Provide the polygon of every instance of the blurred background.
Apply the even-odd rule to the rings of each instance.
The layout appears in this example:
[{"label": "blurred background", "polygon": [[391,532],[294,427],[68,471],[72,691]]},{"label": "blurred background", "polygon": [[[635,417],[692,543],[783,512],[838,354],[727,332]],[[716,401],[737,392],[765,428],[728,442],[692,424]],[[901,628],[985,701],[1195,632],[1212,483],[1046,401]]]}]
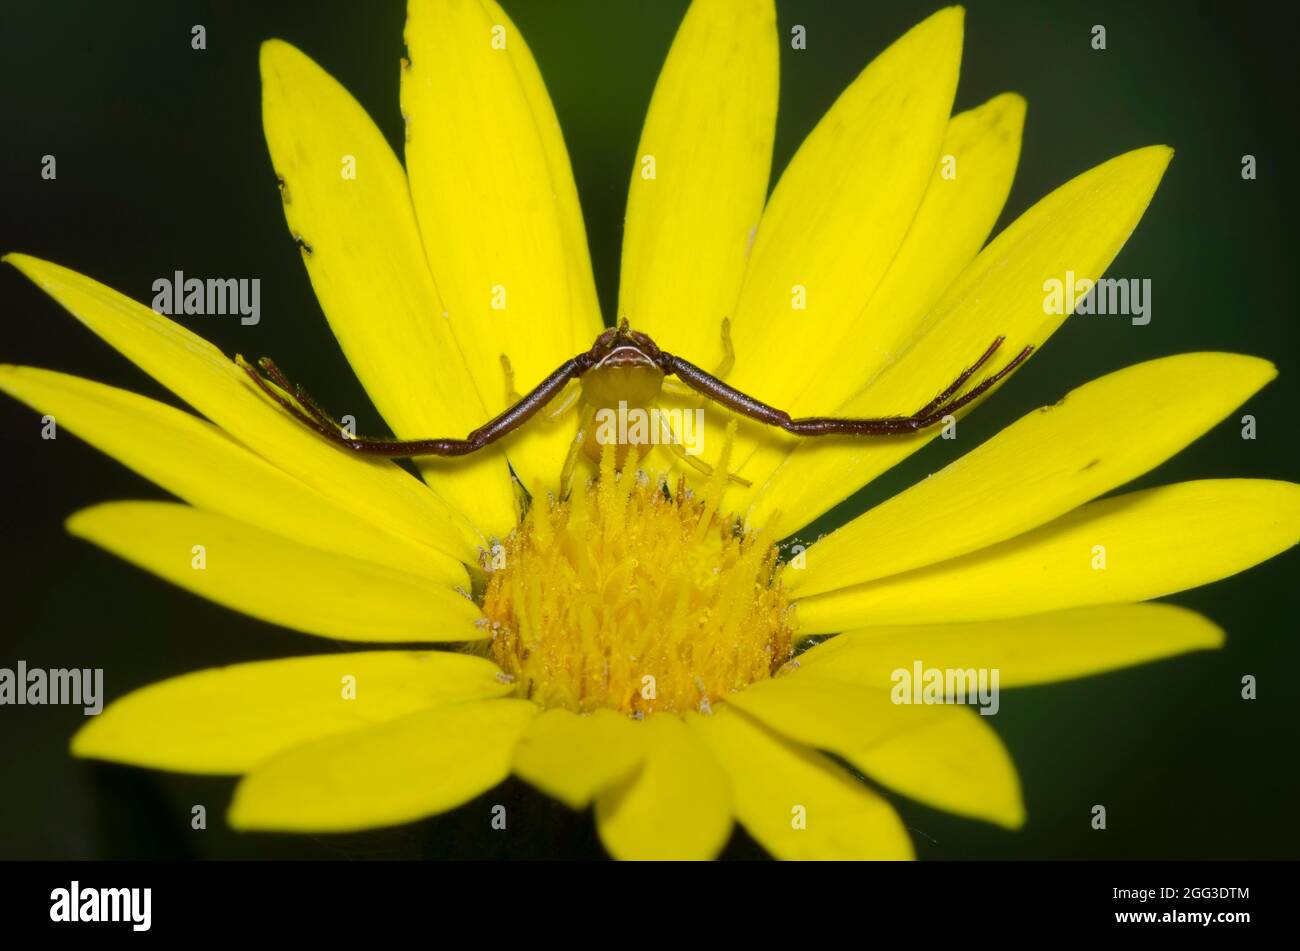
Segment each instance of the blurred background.
[{"label": "blurred background", "polygon": [[[1124,319],[1073,320],[964,427],[961,445],[938,439],[819,523],[828,528],[909,485],[1026,412],[1097,376],[1148,358],[1204,348],[1249,353],[1275,360],[1282,377],[1204,438],[1130,487],[1221,476],[1300,477],[1296,424],[1295,173],[1284,164],[1297,156],[1295,8],[1250,3],[971,2],[956,111],[1012,89],[1029,99],[1021,166],[998,229],[1060,183],[1117,153],[1160,142],[1178,151],[1147,215],[1108,274],[1152,279],[1153,321],[1141,328]],[[257,46],[271,36],[297,44],[352,91],[401,155],[398,73],[404,10],[402,2],[86,3],[4,4],[0,16],[0,247],[55,259],[148,304],[153,280],[178,268],[192,275],[261,278],[261,324],[196,317],[185,321],[228,353],[274,354],[326,406],[368,406],[323,319],[284,219],[261,129]],[[1294,550],[1248,573],[1169,600],[1200,610],[1228,630],[1226,649],[1009,695],[994,723],[1019,768],[1030,819],[1016,834],[894,798],[923,858],[1186,858],[1299,856],[1297,720],[1300,598]],[[102,500],[161,497],[159,490],[70,436],[43,443],[38,416],[7,398],[0,400],[3,500],[0,510],[0,667],[104,667],[108,700],[165,677],[215,665],[338,648],[201,601],[65,534],[61,522],[72,511]],[[454,812],[423,823],[366,835],[300,837],[232,834],[222,819],[235,783],[73,761],[67,739],[85,721],[78,707],[0,707],[0,858],[597,857],[602,854],[589,816],[572,814],[515,780]],[[623,211],[642,118],[686,0],[503,0],[538,60],[564,129],[584,209],[599,293],[608,320],[616,298]],[[783,51],[774,176],[859,69],[938,4],[847,0],[784,0],[777,4]],[[173,398],[78,324],[12,268],[0,268],[0,360],[66,370],[172,402]],[[487,803],[508,804],[510,832],[489,829]],[[763,854],[738,830],[726,856]],[[1241,440],[1238,418],[1247,411],[1258,419],[1258,439]],[[1108,806],[1108,830],[1089,827],[1092,804]],[[1258,700],[1240,700],[1242,675],[1258,677]],[[384,430],[377,413],[356,413],[361,432]],[[1242,155],[1257,156],[1258,180],[1241,180]],[[42,155],[57,156],[57,180],[40,179]],[[208,829],[190,829],[192,805],[206,805]],[[793,25],[807,27],[807,50],[789,49]],[[190,49],[192,25],[207,27],[207,50]],[[1106,26],[1107,50],[1090,48],[1093,25]]]}]

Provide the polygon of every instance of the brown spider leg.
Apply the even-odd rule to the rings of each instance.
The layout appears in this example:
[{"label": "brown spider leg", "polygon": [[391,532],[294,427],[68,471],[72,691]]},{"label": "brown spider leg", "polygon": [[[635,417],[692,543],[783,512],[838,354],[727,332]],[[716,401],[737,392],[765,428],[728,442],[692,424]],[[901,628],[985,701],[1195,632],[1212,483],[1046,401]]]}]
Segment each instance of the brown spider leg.
[{"label": "brown spider leg", "polygon": [[[908,417],[863,420],[832,417],[813,417],[792,420],[786,431],[805,436],[880,434],[880,431],[861,428],[861,424],[884,423],[892,427],[884,430],[884,434],[904,434],[919,431],[941,422],[945,417],[968,405],[1003,379],[1023,362],[1033,350],[1031,346],[1025,348],[1002,369],[983,380],[969,391],[956,399],[950,399],[959,387],[951,386],[944,392],[950,400],[942,403],[933,400],[920,410]],[[962,375],[969,380],[971,370]],[[987,359],[987,352],[980,362]]]},{"label": "brown spider leg", "polygon": [[[841,435],[890,435],[910,433],[937,423],[948,413],[965,406],[1003,378],[1023,362],[1034,348],[1026,347],[1005,367],[959,398],[946,403],[936,400],[930,401],[918,412],[908,416],[869,418],[812,417],[793,419],[786,413],[732,387],[685,360],[667,353],[661,353],[660,361],[665,373],[675,374],[694,389],[737,413],[800,436]],[[997,341],[973,368],[964,372],[958,381],[946,388],[941,397],[950,397],[991,354],[1001,342]]]},{"label": "brown spider leg", "polygon": [[[882,422],[897,420],[897,425],[890,433],[904,433],[913,432],[941,421],[944,416],[968,404],[1002,379],[1025,359],[1033,349],[1029,346],[1000,371],[980,383],[969,393],[954,402],[953,398],[978,370],[989,361],[1005,340],[1004,336],[999,335],[983,354],[936,397],[908,417],[887,417]],[[792,420],[793,425],[806,427],[802,435],[823,435],[840,433],[833,427],[838,423],[851,421],[836,417],[810,417]],[[846,434],[858,434],[857,430],[849,430]],[[829,428],[817,429],[828,424]]]},{"label": "brown spider leg", "polygon": [[[278,369],[268,371],[285,393],[279,392],[240,356],[235,361],[265,394],[305,425],[339,445],[362,454],[399,458],[430,455],[457,456],[469,454],[498,440],[523,424],[562,391],[566,384],[585,369],[578,358],[568,360],[519,401],[462,439],[438,438],[415,440],[382,439],[348,436],[298,387],[292,386]],[[302,400],[302,407],[290,399],[289,393]]]},{"label": "brown spider leg", "polygon": [[309,428],[334,441],[340,441],[345,438],[338,430],[342,428],[320,410],[306,408],[311,404],[293,392],[297,387],[290,383],[268,358],[262,358],[258,361],[266,370],[280,390],[274,389],[248,361],[237,353],[235,361],[268,397]]},{"label": "brown spider leg", "polygon": [[[724,317],[721,326],[721,340],[724,353],[712,375],[720,379],[729,374],[734,367],[736,356],[730,332],[730,322],[729,318]],[[677,380],[665,379],[663,389],[675,395],[691,395],[697,392],[688,385]]]},{"label": "brown spider leg", "polygon": [[[551,424],[557,421],[572,408],[580,395],[580,390],[575,386],[568,395],[546,413],[541,421],[543,425]],[[506,391],[506,402],[508,406],[519,402],[521,398],[515,387],[515,374],[511,363],[507,355],[502,352],[500,359],[505,377]]]},{"label": "brown spider leg", "polygon": [[260,357],[257,365],[283,390],[291,395],[307,413],[320,422],[331,425],[339,430],[347,430],[344,425],[324,410],[304,389],[301,385],[291,383],[270,357]]},{"label": "brown spider leg", "polygon": [[1006,377],[1028,358],[1034,348],[1027,345],[1001,370],[982,381],[965,394],[935,409],[931,414],[920,421],[917,428],[924,428],[940,421],[946,416],[953,414],[976,399],[993,386]]},{"label": "brown spider leg", "polygon": [[914,418],[927,416],[935,410],[945,405],[994,354],[1000,347],[1005,340],[1005,336],[999,335],[977,361],[964,370],[953,382],[933,400],[914,413]]}]

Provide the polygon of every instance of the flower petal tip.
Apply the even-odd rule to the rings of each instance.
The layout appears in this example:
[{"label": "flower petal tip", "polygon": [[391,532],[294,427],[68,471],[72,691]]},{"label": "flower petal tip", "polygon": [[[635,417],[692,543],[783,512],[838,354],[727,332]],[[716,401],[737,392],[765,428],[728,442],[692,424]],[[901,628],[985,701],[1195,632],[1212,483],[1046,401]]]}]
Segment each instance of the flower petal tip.
[{"label": "flower petal tip", "polygon": [[305,55],[289,42],[278,38],[270,38],[263,41],[259,47],[259,62],[264,72],[269,63],[275,58],[295,54],[300,56]]},{"label": "flower petal tip", "polygon": [[69,740],[68,748],[71,755],[81,759],[112,759],[103,748],[96,742],[96,736],[100,731],[100,719],[104,714],[102,712],[77,730]]},{"label": "flower petal tip", "polygon": [[19,270],[29,277],[31,277],[29,270],[30,263],[40,261],[23,252],[11,251],[0,257],[0,261],[7,263]]},{"label": "flower petal tip", "polygon": [[9,252],[0,259],[16,268],[28,279],[47,292],[53,280],[74,273],[64,267],[42,258],[21,252]]},{"label": "flower petal tip", "polygon": [[1253,377],[1259,381],[1258,386],[1260,387],[1276,378],[1279,372],[1275,363],[1268,358],[1256,356],[1252,354],[1241,354],[1228,351],[1206,351],[1207,354],[1212,354],[1227,362],[1239,364],[1241,375]]},{"label": "flower petal tip", "polygon": [[1028,107],[1028,102],[1024,95],[1013,91],[1009,91],[997,95],[988,100],[984,107],[1005,113],[1010,117],[1017,117],[1022,121]]},{"label": "flower petal tip", "polygon": [[1137,152],[1148,153],[1152,156],[1153,160],[1158,160],[1163,168],[1168,166],[1175,154],[1175,149],[1170,146],[1162,144],[1148,146],[1137,150]]},{"label": "flower petal tip", "polygon": [[232,803],[226,814],[227,823],[232,830],[239,832],[259,831],[262,827],[257,824],[256,819],[249,816],[245,808],[244,810],[236,792],[236,798]]},{"label": "flower petal tip", "polygon": [[86,727],[81,727],[70,739],[68,745],[69,754],[78,758],[87,758],[84,741],[82,740],[82,736],[85,731]]},{"label": "flower petal tip", "polygon": [[965,7],[960,5],[953,5],[939,10],[913,28],[915,30],[924,29],[941,29],[954,33],[959,44],[964,30],[964,23],[966,12]]},{"label": "flower petal tip", "polygon": [[64,527],[67,532],[75,537],[90,540],[87,523],[92,521],[97,513],[113,504],[108,501],[83,508],[67,516],[64,521]]},{"label": "flower petal tip", "polygon": [[1028,106],[1026,98],[1020,93],[1009,91],[994,96],[969,111],[969,116],[990,133],[996,134],[1001,137],[1018,136],[1022,134]]},{"label": "flower petal tip", "polygon": [[[930,44],[949,44],[953,46],[952,54],[959,56],[963,44],[965,8],[957,5],[943,8],[918,22],[901,37],[886,52],[897,47],[905,47],[907,43],[920,41]],[[932,55],[939,55],[936,50],[930,49]]]},{"label": "flower petal tip", "polygon": [[226,813],[226,820],[230,828],[237,832],[286,831],[288,827],[282,816],[277,823],[275,815],[269,815],[263,810],[259,810],[255,797],[248,796],[248,778],[246,774],[236,785],[231,801]]},{"label": "flower petal tip", "polygon": [[995,820],[997,824],[1011,831],[1018,831],[1023,828],[1027,820],[1027,814],[1022,800],[1018,799],[1012,809],[1003,817]]},{"label": "flower petal tip", "polygon": [[1114,163],[1123,163],[1130,166],[1140,165],[1149,167],[1157,183],[1163,175],[1174,155],[1174,148],[1161,144],[1155,144],[1132,149],[1126,152],[1120,153],[1097,168],[1108,166]]}]

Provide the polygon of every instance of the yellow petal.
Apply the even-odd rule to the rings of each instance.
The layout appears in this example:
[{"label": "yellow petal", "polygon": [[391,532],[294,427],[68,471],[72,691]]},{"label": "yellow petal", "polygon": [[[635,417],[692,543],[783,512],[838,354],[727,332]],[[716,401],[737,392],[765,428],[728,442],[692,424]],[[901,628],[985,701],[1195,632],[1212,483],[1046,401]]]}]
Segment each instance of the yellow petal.
[{"label": "yellow petal", "polygon": [[1227,353],[1193,353],[1153,360],[1102,377],[1073,391],[1057,404],[1035,410],[949,466],[842,527],[806,551],[807,569],[790,573],[786,587],[800,598],[865,582],[974,551],[1034,528],[1152,469],[1203,434],[1277,374],[1269,361]]},{"label": "yellow petal", "polygon": [[854,764],[858,763],[868,751],[890,737],[952,715],[952,708],[939,706],[902,706],[894,704],[887,689],[875,689],[831,679],[818,679],[796,670],[792,673],[757,683],[728,698],[728,702],[786,736],[801,743],[831,752]]},{"label": "yellow petal", "polygon": [[[728,380],[743,391],[783,409],[801,391],[809,377],[841,361],[840,339],[877,290],[913,221],[936,166],[951,110],[961,55],[963,10],[952,6],[931,16],[883,51],[844,92],[804,142],[783,173],[762,216],[732,322],[737,360]],[[768,427],[749,422],[743,426],[736,459],[748,456],[749,440],[778,440]]]},{"label": "yellow petal", "polygon": [[513,689],[498,678],[495,664],[468,655],[442,652],[377,651],[334,654],[241,664],[191,673],[139,689],[114,702],[78,732],[71,743],[75,755],[159,769],[195,773],[240,774],[293,746],[402,717],[440,704],[501,696]]},{"label": "yellow petal", "polygon": [[637,151],[629,193],[623,249],[619,313],[666,348],[710,369],[722,358],[720,327],[734,309],[753,233],[761,214],[769,180],[778,91],[778,57],[775,11],[771,0],[695,0],[683,21],[658,80]]},{"label": "yellow petal", "polygon": [[182,588],[247,615],[307,633],[345,640],[384,642],[468,641],[486,636],[475,624],[481,615],[470,599],[436,582],[384,566],[312,548],[228,517],[169,502],[116,502],[86,508],[68,518],[67,530]]},{"label": "yellow petal", "polygon": [[1160,597],[1236,574],[1289,548],[1300,539],[1300,485],[1268,480],[1206,480],[1180,483],[1093,502],[1051,523],[985,550],[915,571],[799,601],[798,616],[802,634],[826,633],[870,625],[943,623],[1020,616],[1089,605],[1124,603]]},{"label": "yellow petal", "polygon": [[[580,207],[558,123],[538,70],[521,34],[496,3],[486,0],[453,3],[411,0],[405,34],[410,63],[402,68],[401,103],[407,120],[406,163],[416,213],[433,276],[448,312],[451,329],[467,360],[485,406],[493,414],[506,408],[506,389],[499,356],[507,355],[515,370],[517,391],[525,393],[578,351],[588,349],[601,327]],[[556,425],[534,420],[506,441],[507,455],[526,486],[555,487],[576,423],[572,417]]]},{"label": "yellow petal", "polygon": [[692,718],[688,723],[699,731],[728,774],[736,816],[755,840],[776,857],[791,860],[853,860],[912,859],[912,844],[898,815],[884,799],[822,755],[783,740],[722,706],[712,716]]},{"label": "yellow petal", "polygon": [[442,582],[449,587],[467,583],[463,566],[412,539],[383,531],[247,450],[214,425],[185,412],[136,394],[73,376],[29,367],[0,366],[0,389],[41,412],[55,416],[59,427],[75,434],[192,505],[251,524],[307,545],[377,563]]},{"label": "yellow petal", "polygon": [[873,779],[916,800],[963,815],[973,816],[1013,827],[1023,822],[1023,807],[1014,766],[998,738],[978,714],[959,704],[895,704],[889,691],[819,677],[801,670],[756,685],[732,698],[732,702],[774,730],[798,742],[835,753]]},{"label": "yellow petal", "polygon": [[998,670],[999,688],[1029,686],[1101,673],[1197,650],[1218,648],[1223,644],[1224,632],[1213,623],[1195,612],[1168,604],[1126,604],[1084,608],[994,621],[865,628],[835,637],[799,655],[800,670],[818,678],[847,681],[881,689],[891,688],[895,670],[911,671],[918,660],[925,669]]},{"label": "yellow petal", "polygon": [[542,791],[575,809],[583,809],[600,793],[625,778],[641,764],[643,732],[628,718],[609,710],[599,710],[587,716],[557,708],[548,710],[531,723],[514,750],[513,769],[516,774]]},{"label": "yellow petal", "polygon": [[[782,408],[797,416],[834,414],[847,400],[860,391],[898,352],[956,276],[971,262],[987,238],[1008,195],[1019,156],[1026,101],[1016,94],[1003,94],[977,108],[957,115],[949,122],[940,157],[915,218],[883,280],[864,308],[841,332],[834,364],[802,375],[805,389]],[[779,437],[756,445],[753,455],[739,467],[740,474],[761,486],[797,442]],[[852,353],[852,361],[846,364],[842,355]]]},{"label": "yellow petal", "polygon": [[728,785],[721,767],[700,738],[677,717],[659,713],[636,725],[644,736],[645,761],[640,771],[623,783],[601,794],[596,801],[596,818],[601,841],[616,859],[701,860],[713,858],[726,844],[732,823]]},{"label": "yellow petal", "polygon": [[[404,171],[390,147],[365,111],[339,83],[292,45],[270,40],[261,47],[264,126],[290,232],[312,250],[302,255],[320,304],[354,371],[393,432],[400,438],[462,437],[490,418],[450,328],[428,267]],[[424,460],[419,464],[428,484],[484,531],[503,536],[515,521],[513,490],[503,453],[495,448],[461,460]],[[295,359],[286,353],[282,364],[291,371]]]},{"label": "yellow petal", "polygon": [[987,239],[1005,204],[1019,159],[1026,105],[1022,96],[1007,93],[952,118],[948,124],[938,165],[932,172],[925,195],[904,240],[881,285],[841,342],[854,353],[852,371],[818,374],[808,380],[811,389],[794,404],[802,412],[830,412],[865,385],[894,355],[951,283],[974,258]]},{"label": "yellow petal", "polygon": [[512,747],[539,708],[526,700],[502,699],[449,704],[378,725],[297,746],[253,769],[236,788],[228,819],[233,828],[306,832],[352,831],[402,824],[456,807],[503,781],[508,774]]},{"label": "yellow petal", "polygon": [[168,318],[74,271],[23,254],[8,254],[2,259],[14,265],[96,334],[244,445],[333,501],[389,531],[419,540],[461,561],[472,561],[483,540],[463,517],[451,510],[438,496],[391,461],[357,457],[319,437],[262,395],[239,367],[208,342]]},{"label": "yellow petal", "polygon": [[[1065,280],[1068,270],[1078,279],[1099,277],[1127,240],[1148,204],[1173,153],[1166,147],[1156,146],[1125,153],[1082,174],[1048,195],[999,235],[965,269],[897,351],[896,359],[861,393],[838,410],[836,415],[877,417],[910,414],[934,398],[1001,335],[1007,338],[989,368],[998,369],[1028,344],[1039,348],[1065,320],[1065,315],[1045,313],[1046,281]],[[833,441],[806,439],[796,448],[761,490],[748,518],[752,524],[769,526],[777,535],[792,533],[928,442],[941,431],[937,426],[912,436]]]},{"label": "yellow petal", "polygon": [[984,717],[966,706],[948,706],[954,715],[937,719],[911,731],[900,733],[868,751],[853,764],[873,779],[895,791],[924,804],[959,815],[985,820],[1014,830],[1025,822],[1025,810],[1017,771],[1008,751]]}]

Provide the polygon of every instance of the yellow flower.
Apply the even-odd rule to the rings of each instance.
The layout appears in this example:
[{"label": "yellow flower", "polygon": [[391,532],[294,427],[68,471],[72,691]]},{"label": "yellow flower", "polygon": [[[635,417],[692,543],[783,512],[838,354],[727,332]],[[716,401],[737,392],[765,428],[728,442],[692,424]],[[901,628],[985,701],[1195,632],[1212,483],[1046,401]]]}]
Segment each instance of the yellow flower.
[{"label": "yellow flower", "polygon": [[[774,546],[932,439],[935,429],[903,438],[802,442],[709,408],[706,477],[661,449],[619,475],[610,451],[564,502],[556,491],[574,420],[535,421],[495,448],[460,460],[421,460],[422,483],[394,463],[356,457],[309,432],[259,393],[232,360],[176,323],[71,270],[16,253],[6,258],[98,334],[207,419],[131,393],[44,369],[4,366],[0,386],[184,501],[100,504],[71,516],[70,531],[212,601],[303,632],[351,642],[469,644],[470,648],[341,652],[195,672],[122,697],[74,737],[73,753],[174,771],[240,775],[229,819],[238,829],[353,830],[406,822],[459,805],[515,774],[578,810],[592,804],[602,840],[615,857],[713,857],[737,821],[777,857],[911,857],[911,843],[892,806],[840,763],[915,801],[1015,828],[1025,819],[1015,768],[987,720],[965,704],[898,703],[899,670],[998,671],[1001,688],[1063,680],[1222,644],[1222,631],[1194,612],[1148,601],[1238,572],[1294,545],[1300,524],[1300,486],[1254,479],[1189,482],[1094,501],[1155,466],[1211,428],[1276,374],[1268,361],[1218,352],[1171,356],[1112,373],[1019,420],[962,459],[779,564]],[[1024,102],[1010,94],[953,117],[963,12],[946,8],[911,30],[863,71],[804,143],[767,201],[777,90],[777,32],[771,0],[695,0],[676,38],[653,97],[631,181],[618,312],[665,347],[707,367],[722,359],[721,322],[729,316],[738,356],[728,382],[794,414],[892,415],[920,407],[1000,334],[1007,354],[1042,345],[1066,317],[1044,311],[1045,280],[1099,278],[1137,224],[1172,154],[1166,147],[1139,148],[1084,173],[1044,198],[983,248],[1017,165]],[[589,345],[602,326],[568,157],[543,83],[523,39],[493,0],[410,3],[401,81],[407,171],[349,93],[295,48],[274,40],[262,48],[265,129],[289,224],[331,327],[377,408],[400,438],[464,434],[508,405],[500,358],[508,354],[522,389]]]}]

